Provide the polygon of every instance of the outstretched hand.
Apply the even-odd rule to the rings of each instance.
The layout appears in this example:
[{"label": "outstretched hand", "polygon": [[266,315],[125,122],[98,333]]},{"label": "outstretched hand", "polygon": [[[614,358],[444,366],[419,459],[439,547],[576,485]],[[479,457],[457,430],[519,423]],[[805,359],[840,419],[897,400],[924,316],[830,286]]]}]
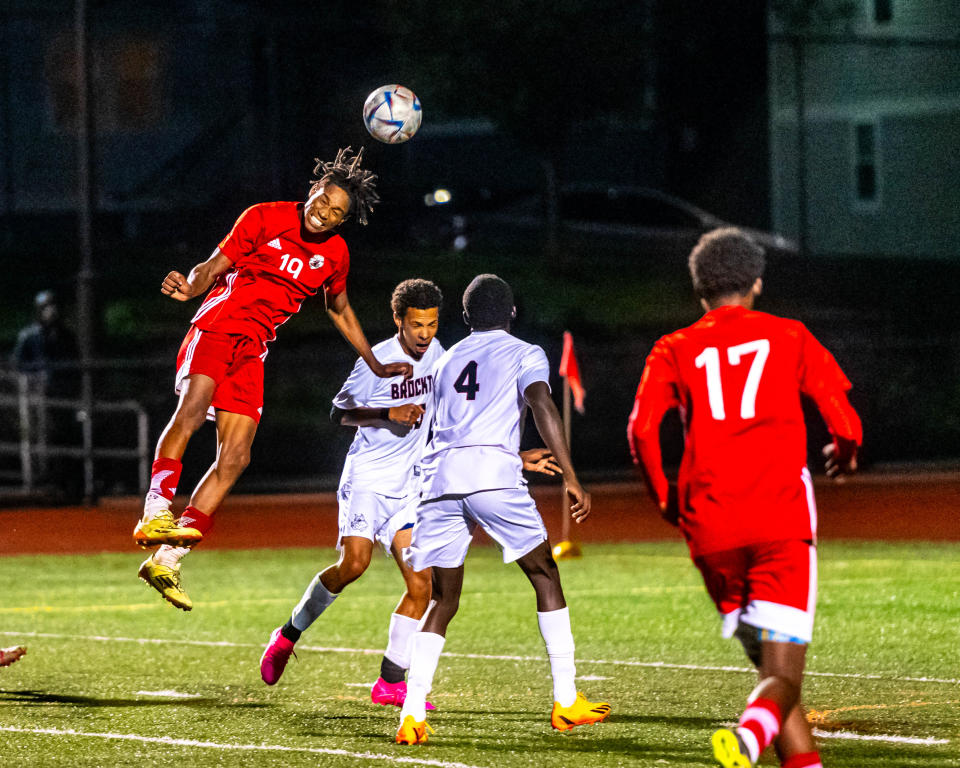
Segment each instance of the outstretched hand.
[{"label": "outstretched hand", "polygon": [[546,448],[537,448],[519,452],[523,463],[523,470],[536,472],[552,476],[562,474],[562,470],[551,451]]},{"label": "outstretched hand", "polygon": [[827,476],[836,480],[842,480],[843,475],[853,474],[858,470],[857,457],[857,443],[837,437],[835,441],[824,446],[822,452],[826,460],[825,465]]},{"label": "outstretched hand", "polygon": [[186,301],[194,296],[193,286],[188,281],[186,277],[181,273],[177,271],[171,271],[164,279],[161,286],[161,293],[179,301]]},{"label": "outstretched hand", "polygon": [[571,515],[575,522],[579,524],[589,516],[591,509],[591,495],[581,487],[578,482],[564,481],[564,489],[568,499],[571,503],[570,507],[571,511]]}]

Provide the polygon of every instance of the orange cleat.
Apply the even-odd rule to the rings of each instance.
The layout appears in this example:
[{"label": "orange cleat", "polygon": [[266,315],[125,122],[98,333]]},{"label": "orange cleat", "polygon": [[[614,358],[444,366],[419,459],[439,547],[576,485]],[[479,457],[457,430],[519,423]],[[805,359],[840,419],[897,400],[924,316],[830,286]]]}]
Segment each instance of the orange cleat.
[{"label": "orange cleat", "polygon": [[551,725],[555,730],[565,731],[577,726],[595,723],[603,720],[610,714],[611,708],[608,703],[600,702],[589,702],[582,693],[578,692],[575,702],[568,707],[562,707],[558,702],[554,702],[551,718]]},{"label": "orange cleat", "polygon": [[417,722],[412,715],[406,715],[397,732],[395,740],[397,744],[413,745],[427,742],[428,738],[428,731],[433,734],[433,730],[425,721]]}]

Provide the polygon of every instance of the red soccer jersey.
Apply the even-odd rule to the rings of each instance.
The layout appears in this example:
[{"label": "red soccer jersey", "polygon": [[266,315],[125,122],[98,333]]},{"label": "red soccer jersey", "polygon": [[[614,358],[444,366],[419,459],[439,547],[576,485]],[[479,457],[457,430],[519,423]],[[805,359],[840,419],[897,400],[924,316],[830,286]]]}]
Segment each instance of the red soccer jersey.
[{"label": "red soccer jersey", "polygon": [[302,203],[274,202],[253,205],[243,213],[219,246],[219,250],[233,262],[233,266],[217,278],[191,322],[203,330],[243,335],[269,342],[276,338],[276,329],[300,309],[302,302],[323,288],[333,296],[345,291],[349,264],[349,253],[344,239],[336,233],[312,234],[304,228],[302,222]]},{"label": "red soccer jersey", "polygon": [[685,448],[678,479],[680,524],[694,557],[757,542],[794,538],[814,540],[816,525],[812,491],[806,464],[806,432],[801,405],[801,393],[813,397],[833,436],[861,443],[861,422],[845,396],[851,385],[832,356],[800,322],[734,306],[724,306],[711,311],[693,325],[661,338],[647,358],[627,433],[635,461],[642,464],[655,496],[662,504],[667,498],[668,483],[661,466],[659,427],[665,412],[678,406],[685,427]]}]

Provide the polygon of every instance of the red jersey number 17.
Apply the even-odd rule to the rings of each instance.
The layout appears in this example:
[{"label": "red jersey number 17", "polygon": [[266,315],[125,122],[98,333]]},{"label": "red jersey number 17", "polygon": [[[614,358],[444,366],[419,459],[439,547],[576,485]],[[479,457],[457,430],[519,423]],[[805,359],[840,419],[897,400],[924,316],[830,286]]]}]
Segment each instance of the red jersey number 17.
[{"label": "red jersey number 17", "polygon": [[[740,418],[745,419],[755,418],[755,406],[757,394],[764,366],[769,354],[770,344],[769,339],[759,339],[729,347],[725,349],[727,361],[730,365],[740,365],[744,356],[754,354],[746,380],[740,403]],[[709,404],[712,417],[716,420],[723,421],[726,417],[720,371],[720,350],[716,347],[706,347],[695,359],[696,368],[705,368]]]}]

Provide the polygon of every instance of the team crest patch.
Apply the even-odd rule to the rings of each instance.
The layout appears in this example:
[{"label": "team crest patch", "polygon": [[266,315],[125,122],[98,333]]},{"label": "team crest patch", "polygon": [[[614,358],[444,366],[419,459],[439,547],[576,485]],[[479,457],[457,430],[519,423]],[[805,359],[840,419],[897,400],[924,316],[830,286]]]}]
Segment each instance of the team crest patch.
[{"label": "team crest patch", "polygon": [[362,513],[357,513],[350,517],[349,523],[350,529],[356,531],[362,530],[367,527],[366,520]]},{"label": "team crest patch", "polygon": [[318,269],[322,267],[324,263],[324,257],[318,254],[312,256],[308,262],[311,269]]}]

